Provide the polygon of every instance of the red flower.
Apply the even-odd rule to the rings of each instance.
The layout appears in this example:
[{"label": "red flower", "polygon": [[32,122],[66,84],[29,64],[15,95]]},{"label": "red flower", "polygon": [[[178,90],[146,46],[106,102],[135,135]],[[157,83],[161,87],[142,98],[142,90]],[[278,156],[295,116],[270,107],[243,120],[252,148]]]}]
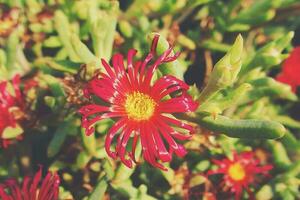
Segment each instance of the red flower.
[{"label": "red flower", "polygon": [[1,141],[3,147],[8,147],[6,146],[10,143],[8,139],[3,138],[3,134],[4,130],[8,127],[16,127],[17,123],[17,121],[19,118],[18,113],[23,110],[24,105],[23,100],[20,89],[19,90],[20,79],[19,75],[16,75],[12,80],[12,87],[13,91],[12,92],[9,88],[8,81],[6,81],[0,82],[0,113],[1,111],[0,120],[0,143]]},{"label": "red flower", "polygon": [[268,172],[274,167],[271,165],[260,166],[260,161],[254,157],[254,152],[244,152],[240,154],[234,153],[233,155],[233,159],[226,158],[222,160],[213,160],[213,162],[220,167],[216,170],[212,170],[208,172],[208,175],[217,174],[224,174],[222,185],[224,190],[230,190],[230,192],[235,194],[235,199],[240,199],[244,188],[249,194],[251,198],[252,195],[249,186],[255,183],[257,174],[261,174],[268,175]]},{"label": "red flower", "polygon": [[57,200],[58,198],[60,181],[59,176],[55,173],[49,172],[43,180],[41,180],[42,174],[41,168],[32,179],[32,177],[25,177],[23,181],[22,186],[18,184],[16,180],[12,179],[7,180],[3,183],[0,184],[0,196],[2,200]]},{"label": "red flower", "polygon": [[[112,59],[113,65],[112,69],[105,60],[101,60],[106,72],[94,77],[89,83],[85,92],[86,96],[95,95],[105,102],[105,105],[91,104],[82,107],[79,111],[82,115],[82,125],[86,130],[87,136],[94,132],[93,126],[96,122],[106,118],[114,118],[118,121],[112,126],[107,135],[105,142],[106,151],[110,157],[115,158],[118,156],[125,165],[131,168],[135,153],[136,147],[139,137],[141,141],[143,158],[152,165],[161,169],[167,170],[158,160],[165,162],[171,162],[173,151],[178,156],[182,157],[187,153],[183,146],[175,142],[174,138],[180,140],[186,140],[190,138],[190,134],[194,127],[172,117],[172,113],[179,113],[193,111],[197,108],[198,104],[186,93],[189,87],[182,81],[170,75],[163,76],[153,83],[151,81],[156,70],[160,64],[174,61],[180,54],[172,54],[172,46],[155,60],[148,69],[147,66],[154,56],[159,36],[156,36],[153,40],[150,52],[143,61],[133,62],[133,58],[137,51],[133,49],[129,50],[127,57],[127,71],[125,68],[122,54],[115,54]],[[128,158],[126,158],[127,153],[126,147],[131,137],[133,137],[132,146],[132,151],[128,153]],[[114,153],[110,148],[113,140],[117,133],[119,133]],[[171,126],[176,126],[187,132],[187,135]],[[171,97],[168,95],[177,91],[177,96]],[[166,142],[169,148],[166,148]]]},{"label": "red flower", "polygon": [[276,80],[281,81],[279,82],[285,83],[291,86],[293,92],[296,92],[297,87],[300,85],[300,47],[295,47],[287,59],[284,61],[281,73],[276,77]]}]

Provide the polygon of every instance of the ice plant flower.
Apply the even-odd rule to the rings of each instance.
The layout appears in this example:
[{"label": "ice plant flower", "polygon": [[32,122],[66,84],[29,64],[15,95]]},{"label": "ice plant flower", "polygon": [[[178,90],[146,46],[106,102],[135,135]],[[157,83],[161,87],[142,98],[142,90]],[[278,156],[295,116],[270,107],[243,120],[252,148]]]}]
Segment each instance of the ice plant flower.
[{"label": "ice plant flower", "polygon": [[13,91],[9,91],[9,85],[10,83],[8,81],[4,81],[0,82],[0,114],[1,112],[0,119],[0,140],[1,146],[6,147],[7,147],[10,142],[7,138],[3,135],[6,128],[10,127],[14,128],[17,126],[20,115],[21,114],[24,107],[23,98],[19,87],[20,83],[20,79],[19,75],[16,75],[12,80],[12,87]]},{"label": "ice plant flower", "polygon": [[257,175],[259,174],[268,175],[268,172],[273,168],[272,165],[267,165],[261,166],[259,160],[255,158],[254,152],[244,152],[240,154],[234,153],[233,155],[233,159],[226,158],[222,160],[212,160],[218,167],[218,169],[209,171],[207,175],[219,174],[223,174],[223,181],[220,183],[225,191],[229,190],[230,192],[235,194],[235,199],[240,199],[245,189],[253,200],[252,194],[250,189],[250,185],[253,185],[256,181]]},{"label": "ice plant flower", "polygon": [[[171,47],[150,64],[149,64],[155,55],[158,39],[158,35],[153,39],[150,53],[146,57],[143,61],[133,62],[133,58],[138,51],[131,49],[127,55],[127,69],[125,68],[122,54],[115,54],[112,59],[113,68],[105,60],[101,60],[107,73],[100,73],[89,82],[85,91],[86,97],[97,96],[107,104],[90,104],[82,107],[79,111],[82,115],[82,125],[86,130],[86,134],[89,135],[95,131],[93,126],[96,122],[106,118],[112,118],[116,119],[116,123],[111,127],[107,134],[105,141],[105,148],[108,155],[113,158],[119,157],[122,162],[127,166],[131,168],[134,161],[135,163],[135,151],[137,143],[140,137],[142,149],[142,154],[145,160],[154,166],[164,170],[167,169],[158,161],[167,162],[171,162],[173,152],[180,157],[184,156],[187,153],[183,145],[177,143],[175,139],[182,140],[186,140],[191,137],[190,133],[194,130],[192,126],[179,120],[172,116],[173,113],[178,113],[194,111],[198,105],[187,93],[189,86],[182,81],[173,76],[169,75],[164,76],[153,82],[153,76],[160,64],[174,61],[179,55],[179,53],[173,54]],[[111,150],[113,140],[118,133],[115,151]],[[131,151],[127,152],[126,147],[130,139],[132,139],[132,146]],[[178,127],[175,130],[174,126]],[[171,98],[170,94],[173,94]]]},{"label": "ice plant flower", "polygon": [[295,48],[294,48],[288,58],[284,61],[283,65],[282,70],[278,75],[276,78],[276,80],[289,85],[291,86],[293,92],[296,92],[297,87],[300,86],[300,46]]},{"label": "ice plant flower", "polygon": [[4,183],[0,183],[0,196],[2,200],[58,200],[60,179],[56,173],[48,172],[46,176],[42,180],[42,170],[40,169],[35,175],[34,177],[25,177],[23,181],[22,186],[14,179],[10,179],[5,181]]}]

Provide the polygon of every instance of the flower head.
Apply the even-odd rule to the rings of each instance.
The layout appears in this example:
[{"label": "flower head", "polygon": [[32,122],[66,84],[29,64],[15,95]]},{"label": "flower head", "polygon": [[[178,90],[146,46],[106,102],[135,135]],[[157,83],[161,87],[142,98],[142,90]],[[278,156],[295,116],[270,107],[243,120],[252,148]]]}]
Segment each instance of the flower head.
[{"label": "flower head", "polygon": [[252,195],[250,191],[249,187],[256,182],[256,175],[261,174],[268,175],[268,172],[272,169],[272,165],[260,166],[260,160],[256,159],[253,152],[244,152],[240,154],[234,153],[233,155],[233,159],[226,158],[222,160],[213,160],[214,164],[218,165],[218,169],[209,171],[207,175],[218,174],[224,174],[222,184],[224,190],[229,190],[230,192],[235,194],[236,199],[240,199],[244,188],[248,192],[250,196]]},{"label": "flower head", "polygon": [[[133,62],[133,58],[138,51],[131,49],[127,55],[127,66],[125,69],[123,55],[119,54],[114,55],[112,59],[112,68],[105,60],[101,60],[107,73],[100,73],[89,82],[85,92],[86,97],[96,96],[106,103],[100,104],[90,104],[82,107],[79,111],[82,115],[82,125],[86,130],[86,134],[89,135],[95,131],[93,126],[96,122],[106,118],[112,118],[116,119],[116,123],[111,127],[107,134],[105,142],[105,147],[109,156],[113,158],[120,157],[120,159],[127,167],[132,167],[132,161],[135,161],[135,150],[139,137],[142,148],[142,152],[144,159],[152,165],[165,170],[167,169],[157,160],[164,162],[170,162],[172,158],[173,153],[181,157],[185,155],[186,151],[182,145],[177,143],[175,139],[182,140],[186,140],[190,138],[190,134],[193,130],[192,126],[179,120],[172,116],[173,113],[178,113],[194,111],[198,105],[186,92],[189,88],[187,84],[173,76],[167,75],[160,78],[153,83],[153,76],[160,64],[174,61],[180,53],[172,54],[172,46],[161,55],[151,64],[149,64],[155,55],[155,52],[159,36],[155,36],[153,40],[150,52],[143,61]],[[117,134],[119,135],[117,139],[115,151],[111,150],[113,140]],[[130,139],[132,139],[132,145],[131,152],[126,152],[126,147]]]},{"label": "flower head", "polygon": [[7,81],[0,82],[0,113],[1,111],[0,120],[0,141],[3,147],[7,147],[10,141],[6,138],[3,134],[6,128],[11,127],[16,127],[18,120],[21,118],[22,114],[21,114],[24,107],[23,98],[19,87],[20,83],[20,79],[19,75],[17,75],[12,79],[12,87],[8,87],[11,86],[9,82]]},{"label": "flower head", "polygon": [[300,86],[300,47],[295,47],[287,59],[284,61],[281,73],[280,72],[276,78],[276,80],[277,80],[283,83],[285,83],[291,86],[293,92],[296,92],[297,87]]},{"label": "flower head", "polygon": [[34,177],[25,177],[23,181],[22,186],[18,184],[16,180],[12,179],[7,180],[3,183],[0,183],[0,196],[2,200],[57,200],[58,198],[60,181],[59,177],[56,173],[48,172],[44,179],[41,180],[42,176],[42,170],[40,169],[35,175]]}]

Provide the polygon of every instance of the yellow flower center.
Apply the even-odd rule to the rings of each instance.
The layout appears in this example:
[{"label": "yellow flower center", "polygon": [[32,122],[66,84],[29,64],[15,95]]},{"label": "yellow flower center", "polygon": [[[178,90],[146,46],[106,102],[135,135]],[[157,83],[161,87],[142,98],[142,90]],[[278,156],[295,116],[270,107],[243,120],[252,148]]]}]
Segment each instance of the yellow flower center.
[{"label": "yellow flower center", "polygon": [[245,171],[243,167],[240,163],[235,163],[231,165],[230,166],[228,170],[228,173],[230,177],[231,178],[236,181],[239,181],[244,179],[246,175]]},{"label": "yellow flower center", "polygon": [[153,114],[155,110],[156,104],[154,100],[148,95],[140,92],[134,92],[126,96],[127,97],[125,103],[125,109],[128,116],[130,118],[137,121],[140,121],[149,119]]}]

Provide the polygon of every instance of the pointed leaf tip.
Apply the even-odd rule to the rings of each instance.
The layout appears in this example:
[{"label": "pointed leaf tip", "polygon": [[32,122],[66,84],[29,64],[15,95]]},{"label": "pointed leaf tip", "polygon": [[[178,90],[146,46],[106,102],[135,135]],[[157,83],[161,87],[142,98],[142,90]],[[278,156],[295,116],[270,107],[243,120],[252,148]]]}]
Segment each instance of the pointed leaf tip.
[{"label": "pointed leaf tip", "polygon": [[243,48],[243,37],[239,34],[236,39],[230,51],[230,63],[233,64],[234,64],[240,61],[242,56]]}]

